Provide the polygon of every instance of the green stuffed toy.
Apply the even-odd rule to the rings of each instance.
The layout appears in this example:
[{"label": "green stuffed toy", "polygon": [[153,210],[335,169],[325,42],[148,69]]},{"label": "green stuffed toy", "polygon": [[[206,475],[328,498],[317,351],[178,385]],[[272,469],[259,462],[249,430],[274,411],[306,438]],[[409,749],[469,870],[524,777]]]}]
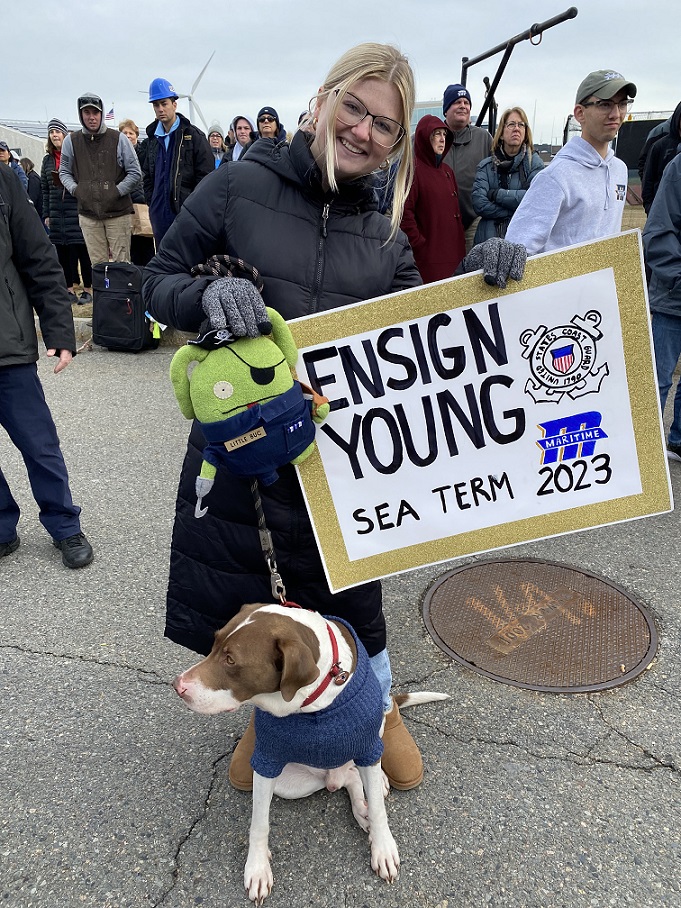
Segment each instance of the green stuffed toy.
[{"label": "green stuffed toy", "polygon": [[323,421],[331,410],[328,400],[305,388],[311,399],[303,394],[303,387],[294,376],[298,352],[288,325],[274,309],[266,308],[272,327],[271,335],[233,339],[228,331],[212,331],[198,342],[191,342],[178,350],[171,361],[170,376],[181,411],[187,419],[198,419],[207,442],[202,467],[196,482],[197,502],[194,515],[201,518],[208,510],[201,507],[202,499],[211,490],[218,466],[225,466],[233,475],[256,478],[267,486],[278,479],[277,468],[289,463],[301,464],[314,450],[315,423]]}]

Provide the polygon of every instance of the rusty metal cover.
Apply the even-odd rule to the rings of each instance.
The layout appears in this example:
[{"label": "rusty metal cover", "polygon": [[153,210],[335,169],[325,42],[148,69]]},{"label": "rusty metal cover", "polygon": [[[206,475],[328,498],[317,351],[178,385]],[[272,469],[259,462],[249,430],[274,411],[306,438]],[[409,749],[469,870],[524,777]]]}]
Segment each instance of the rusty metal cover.
[{"label": "rusty metal cover", "polygon": [[583,570],[543,560],[508,560],[477,562],[454,570],[440,577],[428,591],[424,603],[424,622],[437,645],[459,663],[498,681],[520,687],[547,692],[574,693],[606,689],[624,684],[644,671],[656,655],[658,638],[654,622],[644,607],[616,584]]}]

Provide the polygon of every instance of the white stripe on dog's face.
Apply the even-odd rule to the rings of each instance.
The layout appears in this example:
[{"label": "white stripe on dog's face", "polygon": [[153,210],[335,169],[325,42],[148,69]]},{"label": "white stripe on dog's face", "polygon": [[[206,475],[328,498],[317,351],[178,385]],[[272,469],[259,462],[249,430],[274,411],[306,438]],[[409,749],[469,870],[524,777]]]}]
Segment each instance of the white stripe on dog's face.
[{"label": "white stripe on dog's face", "polygon": [[[305,622],[292,619],[291,610],[278,606],[254,605],[245,606],[221,631],[217,632],[212,650],[208,657],[184,672],[176,679],[173,687],[191,709],[204,714],[214,714],[234,711],[241,705],[263,695],[275,694],[281,699],[280,690],[286,691],[291,678],[291,663],[295,667],[305,665],[308,676],[293,671],[294,681],[302,686],[313,681],[318,675],[316,663],[319,657],[318,639]],[[297,657],[289,661],[291,652]]]},{"label": "white stripe on dog's face", "polygon": [[177,677],[173,683],[173,687],[189,708],[199,713],[207,715],[213,715],[225,712],[233,712],[242,704],[236,700],[230,690],[215,690],[205,686],[200,678],[192,677],[193,667]]}]

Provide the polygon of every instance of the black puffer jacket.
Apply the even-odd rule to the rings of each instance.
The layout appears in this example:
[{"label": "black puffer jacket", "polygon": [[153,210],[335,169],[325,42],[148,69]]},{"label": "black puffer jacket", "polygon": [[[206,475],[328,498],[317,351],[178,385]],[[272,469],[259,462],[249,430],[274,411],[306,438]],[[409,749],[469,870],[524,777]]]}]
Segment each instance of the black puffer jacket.
[{"label": "black puffer jacket", "polygon": [[[264,279],[264,301],[289,319],[341,306],[421,284],[406,237],[400,233],[394,243],[384,245],[389,233],[389,221],[377,212],[370,179],[342,185],[337,195],[324,192],[304,134],[298,132],[290,145],[256,142],[245,160],[219,167],[191,196],[166,235],[160,251],[145,270],[144,288],[146,304],[158,320],[187,331],[197,331],[204,317],[200,299],[211,277],[191,278],[189,269],[212,255],[222,253],[239,256],[259,269]],[[244,602],[272,601],[269,576],[261,550],[250,484],[220,469],[206,503],[209,513],[198,521],[193,515],[196,500],[194,485],[201,466],[204,437],[194,423],[180,482],[172,544],[166,636],[201,653],[210,650],[214,631],[232,617]],[[385,628],[378,582],[330,595],[294,468],[286,467],[275,484],[261,489],[267,524],[272,533],[278,564],[290,599],[322,613],[337,615],[352,624],[371,656],[385,648]]]},{"label": "black puffer jacket", "polygon": [[55,245],[67,245],[84,244],[84,239],[79,224],[77,201],[75,197],[69,193],[61,183],[55,163],[54,155],[47,153],[43,160],[41,170],[41,184],[43,204],[42,219],[50,218],[50,238]]},{"label": "black puffer jacket", "polygon": [[[215,166],[213,154],[205,134],[182,115],[178,113],[179,122],[171,166],[172,179],[169,188],[171,210],[177,214],[188,197],[203,178],[215,170]],[[147,139],[143,152],[139,157],[143,175],[144,194],[147,204],[151,205],[154,187],[155,171],[159,145],[159,140],[154,136],[158,121],[153,121],[146,129]]]}]

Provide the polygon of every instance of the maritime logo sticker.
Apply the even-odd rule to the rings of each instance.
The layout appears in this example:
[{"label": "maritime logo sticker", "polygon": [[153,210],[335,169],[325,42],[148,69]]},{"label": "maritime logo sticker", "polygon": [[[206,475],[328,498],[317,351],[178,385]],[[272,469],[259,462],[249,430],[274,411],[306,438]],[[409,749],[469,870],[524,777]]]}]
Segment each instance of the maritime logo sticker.
[{"label": "maritime logo sticker", "polygon": [[542,464],[550,464],[594,456],[597,442],[609,438],[601,426],[602,416],[599,411],[589,411],[563,417],[538,424],[542,437],[536,441],[542,452]]},{"label": "maritime logo sticker", "polygon": [[541,325],[534,330],[528,329],[521,334],[519,340],[523,347],[522,357],[529,361],[532,377],[528,379],[524,391],[537,403],[559,403],[566,396],[573,400],[591,393],[598,393],[604,379],[609,373],[607,362],[597,366],[597,343],[603,336],[599,328],[602,318],[600,313],[591,309],[583,316],[575,315],[568,324],[551,328]]}]

